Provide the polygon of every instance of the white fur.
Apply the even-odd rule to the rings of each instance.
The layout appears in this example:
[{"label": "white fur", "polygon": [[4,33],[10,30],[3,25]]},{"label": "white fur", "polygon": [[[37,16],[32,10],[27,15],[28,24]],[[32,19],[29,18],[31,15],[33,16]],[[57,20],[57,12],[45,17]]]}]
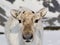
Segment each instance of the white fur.
[{"label": "white fur", "polygon": [[5,30],[6,28],[5,32],[7,39],[8,45],[42,45],[43,32],[43,28],[42,25],[41,20],[37,23],[39,24],[36,24],[34,28],[35,28],[35,30],[33,34],[34,34],[34,40],[32,42],[28,43],[24,42],[21,36],[22,30],[21,32],[22,29],[20,27],[18,22],[15,18],[11,17],[10,17],[5,26]]},{"label": "white fur", "polygon": [[[18,36],[18,31],[20,29],[17,29],[17,30],[15,29],[19,27],[18,24],[17,20],[12,17],[10,18],[9,19],[6,23],[5,28],[5,32],[8,44],[9,45],[19,45],[18,41],[19,43],[18,39],[19,41]],[[16,27],[16,26],[17,26],[18,27]]]}]

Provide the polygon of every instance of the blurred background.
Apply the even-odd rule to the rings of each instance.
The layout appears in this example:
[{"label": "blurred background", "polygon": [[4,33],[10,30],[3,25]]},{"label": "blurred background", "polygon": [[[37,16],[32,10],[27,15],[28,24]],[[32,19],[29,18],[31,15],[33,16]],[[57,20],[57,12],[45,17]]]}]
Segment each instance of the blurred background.
[{"label": "blurred background", "polygon": [[60,0],[0,0],[0,45],[7,45],[7,43],[4,33],[5,29],[4,28],[6,22],[11,15],[10,14],[10,10],[13,9],[19,9],[21,6],[24,7],[28,8],[36,12],[40,10],[41,8],[46,7],[48,10],[46,16],[41,20],[43,20],[42,23],[43,21],[44,32],[43,45],[60,45]]}]

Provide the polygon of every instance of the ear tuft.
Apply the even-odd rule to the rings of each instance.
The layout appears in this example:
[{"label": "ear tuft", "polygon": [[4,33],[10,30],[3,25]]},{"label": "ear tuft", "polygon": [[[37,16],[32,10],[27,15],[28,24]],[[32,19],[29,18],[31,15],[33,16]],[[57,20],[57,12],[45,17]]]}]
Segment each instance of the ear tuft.
[{"label": "ear tuft", "polygon": [[18,11],[14,9],[13,8],[10,12],[12,16],[16,18],[18,15],[17,13]]},{"label": "ear tuft", "polygon": [[43,8],[39,11],[38,12],[41,17],[44,17],[45,16],[47,12],[47,8]]}]

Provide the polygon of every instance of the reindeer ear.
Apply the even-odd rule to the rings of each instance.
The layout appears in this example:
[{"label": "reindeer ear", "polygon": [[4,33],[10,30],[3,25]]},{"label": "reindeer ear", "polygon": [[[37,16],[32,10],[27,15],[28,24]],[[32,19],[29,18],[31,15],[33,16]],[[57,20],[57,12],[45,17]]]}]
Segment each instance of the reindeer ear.
[{"label": "reindeer ear", "polygon": [[44,17],[45,16],[47,12],[47,8],[43,8],[37,12],[40,17]]},{"label": "reindeer ear", "polygon": [[18,11],[14,9],[13,8],[10,12],[13,17],[16,18],[18,15]]}]

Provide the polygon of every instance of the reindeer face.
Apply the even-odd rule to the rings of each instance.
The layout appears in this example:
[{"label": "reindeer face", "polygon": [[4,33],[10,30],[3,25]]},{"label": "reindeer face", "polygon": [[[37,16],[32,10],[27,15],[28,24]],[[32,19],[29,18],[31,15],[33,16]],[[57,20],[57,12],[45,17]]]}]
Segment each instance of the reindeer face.
[{"label": "reindeer face", "polygon": [[27,42],[30,42],[34,37],[35,28],[36,28],[34,24],[37,23],[38,23],[38,22],[46,13],[45,8],[42,9],[36,13],[28,9],[26,10],[20,11],[16,10],[12,10],[11,12],[12,16],[18,20],[20,24],[24,25],[23,26],[22,34],[22,38]]}]

